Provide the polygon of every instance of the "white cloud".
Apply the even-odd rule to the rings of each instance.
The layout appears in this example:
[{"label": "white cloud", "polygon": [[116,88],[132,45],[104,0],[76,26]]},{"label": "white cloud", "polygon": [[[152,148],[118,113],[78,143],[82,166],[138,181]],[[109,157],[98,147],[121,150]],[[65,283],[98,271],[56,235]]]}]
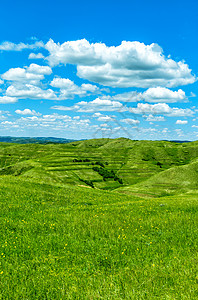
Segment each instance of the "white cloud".
[{"label": "white cloud", "polygon": [[165,121],[165,118],[162,116],[154,116],[150,114],[149,116],[142,116],[146,118],[146,121],[153,122]]},{"label": "white cloud", "polygon": [[0,79],[0,84],[1,86],[4,82],[4,81]]},{"label": "white cloud", "polygon": [[177,119],[176,124],[184,125],[188,123],[188,121],[186,120],[178,120]]},{"label": "white cloud", "polygon": [[68,79],[64,78],[55,78],[51,81],[50,85],[57,88],[64,89],[75,90],[76,84],[75,86],[74,82],[67,78]]},{"label": "white cloud", "polygon": [[164,113],[166,114],[171,112],[171,108],[167,105],[169,104],[162,103],[158,103],[153,105],[145,103],[138,103],[136,108],[129,108],[129,111],[135,114],[164,114]]},{"label": "white cloud", "polygon": [[144,92],[142,93],[134,91],[124,93],[111,96],[104,96],[100,98],[102,99],[106,99],[119,101],[124,102],[133,102],[144,101],[153,103],[157,102],[164,103],[169,103],[180,102],[186,100],[187,100],[187,98],[184,91],[180,89],[177,91],[173,91],[167,88],[161,87],[157,87],[155,88],[150,88]]},{"label": "white cloud", "polygon": [[103,100],[99,98],[97,98],[94,100],[89,102],[83,101],[77,103],[73,106],[68,107],[66,106],[54,106],[50,108],[52,109],[70,111],[85,112],[92,113],[102,111],[123,111],[121,112],[128,110],[127,108],[123,106],[120,102],[116,101],[107,100]]},{"label": "white cloud", "polygon": [[44,59],[45,58],[43,54],[41,53],[34,54],[36,53],[30,53],[28,58],[31,59]]},{"label": "white cloud", "polygon": [[162,133],[166,133],[169,132],[168,128],[164,128],[162,131]]},{"label": "white cloud", "polygon": [[112,100],[124,102],[136,102],[142,100],[143,100],[142,95],[142,93],[139,93],[135,91],[130,91],[132,92],[127,92],[119,94],[113,95],[114,96],[107,95],[100,97],[101,99],[106,100]]},{"label": "white cloud", "polygon": [[6,104],[13,103],[17,102],[18,99],[15,97],[4,96],[0,96],[0,103],[2,104]]},{"label": "white cloud", "polygon": [[14,123],[10,121],[5,121],[0,124],[5,125],[9,125],[7,124],[11,125]]},{"label": "white cloud", "polygon": [[190,109],[186,108],[186,109],[175,108],[171,108],[168,104],[164,103],[151,104],[145,103],[138,103],[136,108],[129,108],[129,110],[131,113],[138,114],[149,114],[153,115],[160,114],[164,114],[170,117],[185,116],[193,116],[194,114],[194,112]]},{"label": "white cloud", "polygon": [[13,84],[8,87],[6,91],[6,95],[9,96],[21,98],[39,99],[58,100],[73,99],[77,95],[80,97],[87,96],[92,93],[101,92],[97,86],[89,84],[82,84],[81,86],[77,86],[74,82],[68,79],[62,78],[55,78],[51,81],[50,85],[55,88],[59,88],[61,90],[56,92],[51,89],[44,89],[37,85],[40,85],[40,80],[44,79],[44,75],[50,75],[52,71],[48,66],[40,66],[36,64],[32,64],[28,67],[24,68],[19,68],[11,69],[2,75],[2,79],[3,78],[7,80],[13,81]]},{"label": "white cloud", "polygon": [[44,75],[50,75],[52,72],[51,68],[47,66],[41,66],[36,64],[32,64],[28,67],[20,68],[12,68],[10,69],[1,76],[3,80],[13,81],[23,83],[39,84],[40,80],[42,80],[44,79]]},{"label": "white cloud", "polygon": [[191,73],[191,71],[186,63],[182,61],[177,62],[169,58],[164,56],[163,51],[157,44],[145,45],[144,43],[136,42],[128,42],[124,41],[118,46],[109,47],[102,43],[94,43],[90,44],[86,39],[74,41],[69,41],[62,44],[56,44],[52,39],[45,45],[50,54],[47,59],[52,66],[60,64],[73,64],[77,65],[77,75],[82,78],[107,86],[116,87],[143,87],[143,88],[160,86],[171,87],[193,83],[197,79]]},{"label": "white cloud", "polygon": [[35,43],[31,44],[20,43],[16,44],[8,41],[6,41],[0,44],[0,50],[3,51],[21,51],[25,49],[32,49],[43,48],[45,47],[43,42],[41,41],[36,41]]},{"label": "white cloud", "polygon": [[175,129],[175,131],[179,137],[182,137],[183,135],[183,131],[180,129]]},{"label": "white cloud", "polygon": [[173,117],[181,117],[179,116],[187,117],[185,116],[194,117],[192,116],[196,113],[194,112],[190,109],[186,108],[187,109],[173,108],[172,108],[170,113],[166,116]]},{"label": "white cloud", "polygon": [[99,91],[99,89],[96,85],[88,84],[82,84],[81,87],[81,89],[87,92],[89,92],[94,93]]},{"label": "white cloud", "polygon": [[41,114],[36,112],[35,110],[26,109],[22,110],[19,110],[19,109],[15,111],[16,114],[25,115],[31,115],[40,116]]},{"label": "white cloud", "polygon": [[43,66],[36,64],[32,63],[29,67],[26,68],[26,70],[28,73],[39,74],[46,75],[50,75],[52,73],[52,69],[48,66]]},{"label": "white cloud", "polygon": [[111,121],[113,121],[113,118],[109,116],[100,116],[98,119],[98,121],[106,122]]},{"label": "white cloud", "polygon": [[67,115],[54,114],[48,115],[43,115],[42,117],[33,115],[29,116],[25,116],[25,112],[23,116],[19,118],[14,121],[4,121],[0,124],[9,129],[17,127],[22,128],[35,128],[39,130],[43,130],[43,128],[45,128],[51,130],[61,130],[70,129],[73,133],[73,130],[80,131],[87,130],[91,128],[90,121],[89,119],[81,119],[77,118],[73,119],[69,116]]},{"label": "white cloud", "polygon": [[80,107],[76,105],[77,106],[72,106],[70,107],[66,106],[54,105],[56,106],[52,106],[51,109],[63,111],[73,111],[78,109]]},{"label": "white cloud", "polygon": [[78,105],[85,108],[85,110],[88,109],[97,109],[99,111],[116,111],[124,109],[123,105],[120,102],[116,101],[107,100],[103,100],[99,98],[96,98],[95,100],[88,102],[83,101],[76,104]]},{"label": "white cloud", "polygon": [[142,98],[147,102],[158,102],[172,103],[180,101],[184,101],[186,98],[185,92],[184,91],[180,89],[177,91],[173,91],[169,89],[162,87],[157,87],[155,88],[150,88],[142,94]]},{"label": "white cloud", "polygon": [[132,125],[136,125],[140,123],[140,121],[138,120],[127,118],[126,119],[122,119],[121,122]]},{"label": "white cloud", "polygon": [[81,97],[89,95],[91,93],[93,93],[100,92],[99,88],[95,85],[87,84],[82,84],[81,86],[77,86],[74,82],[67,78],[55,78],[51,81],[50,85],[53,87],[58,88],[60,89],[60,93],[59,98],[60,100],[71,99],[72,99],[77,95]]},{"label": "white cloud", "polygon": [[[58,42],[57,45],[51,38],[45,46],[45,48],[49,51],[50,55],[48,58],[48,60],[52,66],[53,66],[57,65],[61,63],[68,64],[66,63],[75,64],[82,64],[84,65],[97,64],[98,60],[98,58],[94,56],[96,55],[94,47],[95,44],[91,44],[85,39],[73,41],[64,42],[61,46]],[[103,44],[97,44],[100,45],[105,45]]]},{"label": "white cloud", "polygon": [[147,133],[152,132],[150,133],[154,132],[157,132],[157,129],[155,128],[140,128],[141,131],[145,133]]},{"label": "white cloud", "polygon": [[32,99],[40,99],[53,100],[57,100],[57,98],[53,90],[50,89],[44,90],[39,87],[30,84],[26,84],[21,86],[16,86],[12,85],[7,88],[6,93],[7,96],[15,97],[23,99],[27,98]]},{"label": "white cloud", "polygon": [[91,116],[93,117],[96,118],[94,117],[99,117],[103,115],[100,113],[95,113]]},{"label": "white cloud", "polygon": [[35,74],[26,72],[26,70],[22,68],[12,68],[10,69],[2,75],[2,78],[6,80],[12,81],[23,82],[36,82],[41,80],[45,77],[43,75],[39,74]]}]

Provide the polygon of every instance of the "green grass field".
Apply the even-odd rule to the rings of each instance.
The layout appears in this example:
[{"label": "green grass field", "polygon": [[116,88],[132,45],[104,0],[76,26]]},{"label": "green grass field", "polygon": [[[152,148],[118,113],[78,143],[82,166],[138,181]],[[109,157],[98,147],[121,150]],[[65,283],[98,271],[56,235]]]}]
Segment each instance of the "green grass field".
[{"label": "green grass field", "polygon": [[[163,142],[131,141],[126,139],[110,140],[103,139],[55,145],[51,144],[45,145],[33,144],[21,145],[0,143],[0,204],[1,208],[0,221],[1,234],[0,239],[0,299],[147,299],[198,299],[198,249],[197,245],[198,223],[197,207],[198,203],[197,172],[198,142],[182,144]],[[96,165],[107,171],[113,170],[117,176],[123,180],[122,184],[112,178],[104,178],[97,172],[92,169],[98,162],[104,166]],[[89,181],[93,182],[94,188],[90,187]]]}]

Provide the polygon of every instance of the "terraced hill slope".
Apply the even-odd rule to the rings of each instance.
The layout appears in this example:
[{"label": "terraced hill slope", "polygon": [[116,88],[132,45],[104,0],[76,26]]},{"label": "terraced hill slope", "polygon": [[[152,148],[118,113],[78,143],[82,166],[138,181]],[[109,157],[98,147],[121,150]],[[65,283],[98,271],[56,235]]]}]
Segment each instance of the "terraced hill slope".
[{"label": "terraced hill slope", "polygon": [[160,173],[153,176],[147,180],[138,184],[128,186],[118,189],[118,191],[128,194],[139,196],[146,196],[155,197],[166,196],[183,193],[190,192],[193,190],[198,190],[198,162],[197,160],[193,162],[183,166],[173,167],[165,171]]},{"label": "terraced hill slope", "polygon": [[[194,162],[198,157],[198,142],[184,143],[179,143],[163,141],[134,141],[123,138],[117,139],[98,139],[74,142],[67,144],[49,144],[45,145],[35,144],[29,144],[25,145],[0,143],[0,175],[8,175],[21,176],[29,180],[62,184],[79,185],[99,189],[116,190],[120,192],[140,194],[152,194],[163,195],[177,192],[183,187],[196,188],[196,172],[192,171],[194,175],[188,177],[188,184],[184,182],[183,177],[189,176],[187,174],[196,168]],[[182,176],[174,176],[182,172]]]}]

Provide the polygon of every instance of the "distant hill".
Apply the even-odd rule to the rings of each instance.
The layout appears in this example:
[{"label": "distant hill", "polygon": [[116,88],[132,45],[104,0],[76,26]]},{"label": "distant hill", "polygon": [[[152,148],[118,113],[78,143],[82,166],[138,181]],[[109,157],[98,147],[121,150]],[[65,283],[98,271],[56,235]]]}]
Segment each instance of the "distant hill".
[{"label": "distant hill", "polygon": [[31,181],[47,182],[64,185],[83,186],[99,189],[108,190],[116,190],[119,192],[140,196],[159,196],[176,194],[190,190],[198,189],[198,175],[197,171],[198,151],[198,142],[191,142],[183,143],[164,141],[135,141],[125,138],[110,139],[106,138],[76,141],[54,138],[22,138],[2,137],[0,145],[0,176],[4,175],[19,176]]},{"label": "distant hill", "polygon": [[34,143],[32,144],[39,143],[37,144],[55,143],[61,143],[63,144],[72,142],[77,140],[69,139],[60,138],[50,137],[17,137],[5,136],[1,136],[0,138],[0,142],[12,143],[27,144]]}]

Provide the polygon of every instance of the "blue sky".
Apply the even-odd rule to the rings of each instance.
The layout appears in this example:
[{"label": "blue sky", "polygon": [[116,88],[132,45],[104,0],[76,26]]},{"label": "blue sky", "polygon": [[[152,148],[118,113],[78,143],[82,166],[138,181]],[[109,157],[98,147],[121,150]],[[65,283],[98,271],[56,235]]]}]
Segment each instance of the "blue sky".
[{"label": "blue sky", "polygon": [[113,138],[123,136],[133,139],[159,139],[198,140],[198,107],[197,103],[198,87],[197,79],[198,71],[197,49],[198,45],[197,33],[198,27],[198,1],[185,1],[101,1],[44,1],[34,1],[9,1],[1,4],[0,23],[1,28],[0,39],[0,135],[23,136],[51,136],[77,139],[107,137]]}]

